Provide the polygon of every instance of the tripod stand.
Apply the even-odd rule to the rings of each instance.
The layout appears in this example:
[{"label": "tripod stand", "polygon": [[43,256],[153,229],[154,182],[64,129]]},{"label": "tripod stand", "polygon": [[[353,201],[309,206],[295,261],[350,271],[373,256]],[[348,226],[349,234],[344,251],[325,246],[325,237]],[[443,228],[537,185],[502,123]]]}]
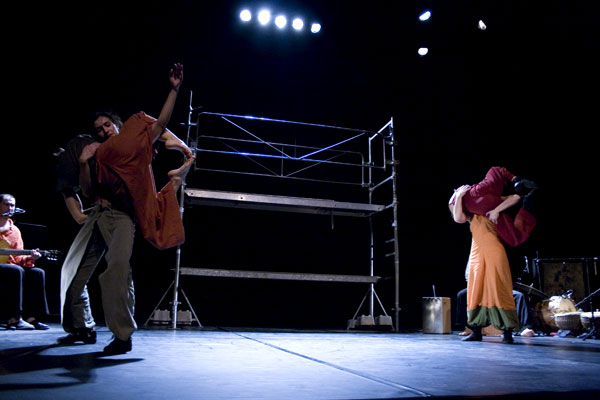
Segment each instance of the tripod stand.
[{"label": "tripod stand", "polygon": [[600,332],[596,331],[594,312],[593,304],[592,300],[594,296],[600,292],[600,287],[581,301],[575,305],[577,307],[589,300],[590,307],[591,313],[591,330],[577,337],[585,340],[586,339],[593,337],[600,340]]},{"label": "tripod stand", "polygon": [[[200,328],[203,328],[191,304],[182,288],[180,288],[179,280],[180,274],[181,250],[181,245],[178,245],[176,251],[176,264],[174,272],[174,279],[169,286],[148,318],[143,326],[147,326],[149,322],[155,315],[161,303],[162,303],[170,289],[173,288],[173,298],[171,304],[170,320],[171,322],[171,329],[177,329],[178,309],[179,304],[181,304],[178,300],[179,291],[182,294],[193,317],[193,321],[197,322]],[[193,124],[191,122],[191,117],[192,113],[195,109],[192,106],[192,93],[190,90],[190,97],[187,123],[183,124],[187,127],[186,143],[190,143],[190,129]],[[179,202],[180,208],[180,215],[183,221],[186,182],[184,180],[181,185]],[[196,145],[192,143],[193,152],[195,155],[196,149]]]}]

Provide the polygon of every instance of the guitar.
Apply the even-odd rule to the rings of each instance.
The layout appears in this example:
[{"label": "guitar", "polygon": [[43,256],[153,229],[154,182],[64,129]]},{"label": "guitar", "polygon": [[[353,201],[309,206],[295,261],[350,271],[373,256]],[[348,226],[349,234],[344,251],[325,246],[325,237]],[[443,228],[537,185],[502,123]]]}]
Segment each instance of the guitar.
[{"label": "guitar", "polygon": [[[6,241],[0,238],[0,264],[6,264],[9,260],[9,256],[13,255],[32,255],[35,250],[16,249],[12,249]],[[61,252],[57,250],[38,250],[39,253],[46,258],[51,261],[56,261],[61,254]]]}]

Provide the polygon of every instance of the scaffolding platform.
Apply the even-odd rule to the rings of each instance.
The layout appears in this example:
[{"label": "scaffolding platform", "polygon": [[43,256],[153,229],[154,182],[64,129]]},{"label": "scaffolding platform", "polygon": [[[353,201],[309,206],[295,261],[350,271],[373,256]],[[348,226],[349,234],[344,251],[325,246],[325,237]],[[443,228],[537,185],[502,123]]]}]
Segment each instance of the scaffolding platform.
[{"label": "scaffolding platform", "polygon": [[258,194],[198,189],[191,188],[185,190],[187,204],[257,209],[275,211],[347,216],[367,217],[384,210],[385,206],[381,205],[364,203],[343,202],[327,199],[304,198],[273,195]]}]

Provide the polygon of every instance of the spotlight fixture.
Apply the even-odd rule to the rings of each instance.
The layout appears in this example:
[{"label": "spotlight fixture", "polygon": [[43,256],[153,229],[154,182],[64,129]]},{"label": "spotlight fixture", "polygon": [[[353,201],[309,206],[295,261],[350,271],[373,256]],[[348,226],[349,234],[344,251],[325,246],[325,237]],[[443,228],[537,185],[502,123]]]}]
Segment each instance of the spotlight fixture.
[{"label": "spotlight fixture", "polygon": [[265,9],[262,10],[258,12],[258,20],[260,24],[264,26],[268,24],[270,22],[271,18],[271,13],[269,10]]},{"label": "spotlight fixture", "polygon": [[248,22],[252,19],[252,15],[250,11],[251,10],[245,9],[240,12],[240,19],[244,22]]},{"label": "spotlight fixture", "polygon": [[292,22],[292,27],[297,31],[299,31],[303,29],[304,23],[302,19],[300,18],[295,18]]},{"label": "spotlight fixture", "polygon": [[427,47],[422,47],[418,49],[418,53],[420,56],[424,56],[428,54],[429,51]]},{"label": "spotlight fixture", "polygon": [[[294,18],[290,21],[286,15],[276,10],[272,10],[268,8],[263,8],[255,10],[250,8],[244,8],[239,11],[240,21],[249,25],[252,25],[248,23],[257,19],[258,25],[265,27],[273,22],[278,29],[283,31],[285,28],[286,30],[289,24],[296,32],[304,31],[305,25],[304,17],[300,15]],[[319,33],[322,28],[321,24],[318,22],[312,22],[310,25],[310,31],[314,34]]]},{"label": "spotlight fixture", "polygon": [[282,29],[287,25],[287,21],[286,17],[282,15],[278,15],[275,19],[275,25],[280,29]]},{"label": "spotlight fixture", "polygon": [[429,20],[431,16],[431,12],[428,10],[424,12],[419,16],[419,20],[423,22],[427,21]]}]

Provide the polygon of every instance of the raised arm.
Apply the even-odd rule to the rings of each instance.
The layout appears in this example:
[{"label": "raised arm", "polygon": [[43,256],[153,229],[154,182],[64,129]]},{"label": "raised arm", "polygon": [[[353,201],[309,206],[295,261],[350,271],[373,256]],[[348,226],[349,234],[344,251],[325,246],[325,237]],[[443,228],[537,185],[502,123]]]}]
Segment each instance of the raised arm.
[{"label": "raised arm", "polygon": [[186,159],[195,158],[194,154],[185,143],[169,130],[166,126],[170,119],[174,107],[178,92],[183,80],[183,66],[180,64],[175,64],[170,71],[169,77],[169,81],[171,85],[171,89],[164,104],[160,114],[157,120],[152,127],[153,141],[160,140],[164,142],[167,149],[172,149],[177,150],[184,154]]},{"label": "raised arm", "polygon": [[[171,87],[170,91],[158,117],[152,128],[153,138],[152,136],[153,142],[162,137],[164,132],[171,117],[177,97],[179,88],[181,86],[183,79],[183,66],[177,62],[169,72],[169,80]],[[166,137],[161,139],[165,141]]]}]

